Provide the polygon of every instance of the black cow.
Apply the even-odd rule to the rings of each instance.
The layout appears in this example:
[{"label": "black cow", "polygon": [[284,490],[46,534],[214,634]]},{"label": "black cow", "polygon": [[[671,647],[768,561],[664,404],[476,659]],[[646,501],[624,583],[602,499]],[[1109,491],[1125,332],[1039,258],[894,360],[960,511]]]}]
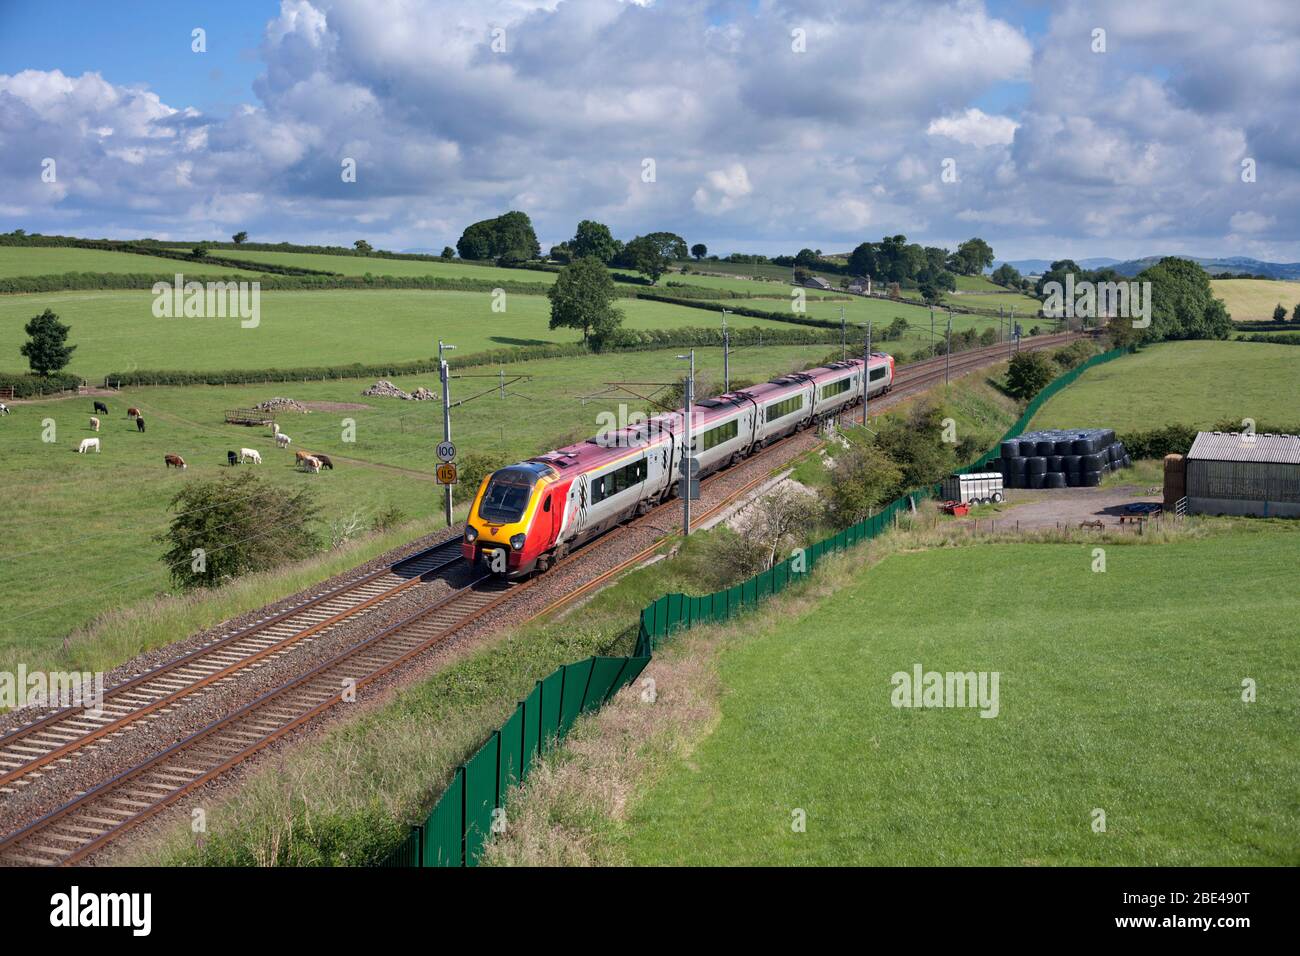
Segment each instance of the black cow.
[{"label": "black cow", "polygon": [[237,453],[233,451],[228,451],[227,454],[228,460],[228,464],[233,467],[239,464],[239,457]]},{"label": "black cow", "polygon": [[107,415],[109,411],[107,405],[99,401],[93,401],[93,411],[96,413],[102,413]]},{"label": "black cow", "polygon": [[318,453],[313,456],[321,462],[322,467],[331,470],[333,469],[333,464],[329,457],[323,454]]},{"label": "black cow", "polygon": [[145,431],[145,422],[142,416],[136,418],[137,431],[141,433]]}]

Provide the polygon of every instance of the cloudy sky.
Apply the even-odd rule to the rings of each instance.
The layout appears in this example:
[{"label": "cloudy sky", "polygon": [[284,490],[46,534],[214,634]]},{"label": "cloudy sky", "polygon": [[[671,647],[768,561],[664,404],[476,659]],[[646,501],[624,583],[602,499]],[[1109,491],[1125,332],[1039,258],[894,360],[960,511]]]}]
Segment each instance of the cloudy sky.
[{"label": "cloudy sky", "polygon": [[[568,237],[581,217],[603,220],[621,237],[665,228],[717,251],[781,252],[807,246],[835,252],[889,233],[947,247],[976,234],[989,240],[1000,258],[1130,256],[1172,252],[1300,261],[1300,4],[1293,1],[1100,0],[1096,2],[775,0],[226,0],[219,4],[0,0],[0,229],[115,237],[218,238],[244,228],[257,240],[349,243],[362,237],[381,247],[442,249],[471,221],[515,208],[531,215],[544,247]],[[356,161],[355,183],[340,176],[346,158]],[[203,28],[206,52],[194,52],[193,29]],[[41,178],[45,159],[55,159],[55,182]]]}]

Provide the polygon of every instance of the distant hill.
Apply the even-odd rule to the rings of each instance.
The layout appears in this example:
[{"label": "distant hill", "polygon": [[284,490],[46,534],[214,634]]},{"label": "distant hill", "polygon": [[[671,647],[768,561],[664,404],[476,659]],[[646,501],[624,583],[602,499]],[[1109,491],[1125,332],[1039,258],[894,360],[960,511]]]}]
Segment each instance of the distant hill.
[{"label": "distant hill", "polygon": [[[1210,275],[1246,273],[1265,276],[1273,279],[1292,280],[1300,279],[1300,263],[1278,263],[1263,261],[1247,257],[1232,257],[1220,258],[1185,256],[1178,256],[1199,263]],[[1163,256],[1154,256],[1122,262],[1113,266],[1117,272],[1131,277],[1146,268],[1157,263]]]},{"label": "distant hill", "polygon": [[[1241,256],[1213,258],[1215,257],[1178,256],[1196,262],[1212,275],[1248,273],[1283,280],[1300,280],[1300,263],[1274,263]],[[1134,276],[1142,270],[1159,262],[1165,256],[1158,255],[1123,261],[1107,257],[1098,257],[1076,260],[1080,266],[1086,269],[1096,269],[1108,266],[1125,276]],[[1039,275],[1046,271],[1054,260],[1040,259],[1024,259],[1020,260],[995,260],[994,268],[1006,261],[1023,274]]]},{"label": "distant hill", "polygon": [[[1046,271],[1054,260],[1042,259],[1025,259],[1021,260],[995,260],[992,268],[995,269],[1006,261],[1015,268],[1023,275],[1040,275]],[[1107,266],[1113,266],[1122,260],[1104,257],[1094,257],[1089,259],[1076,260],[1081,267],[1088,269],[1095,269]]]}]

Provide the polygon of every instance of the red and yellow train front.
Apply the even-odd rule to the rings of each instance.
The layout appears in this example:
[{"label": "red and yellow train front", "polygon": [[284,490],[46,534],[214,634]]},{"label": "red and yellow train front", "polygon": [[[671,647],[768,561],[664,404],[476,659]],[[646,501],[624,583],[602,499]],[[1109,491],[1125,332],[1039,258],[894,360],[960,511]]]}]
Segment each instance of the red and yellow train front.
[{"label": "red and yellow train front", "polygon": [[564,495],[558,486],[554,469],[540,462],[524,462],[498,470],[484,479],[469,512],[461,551],[468,562],[481,564],[495,573],[516,576],[529,573],[538,565],[539,559],[546,561],[557,540],[563,519]]}]

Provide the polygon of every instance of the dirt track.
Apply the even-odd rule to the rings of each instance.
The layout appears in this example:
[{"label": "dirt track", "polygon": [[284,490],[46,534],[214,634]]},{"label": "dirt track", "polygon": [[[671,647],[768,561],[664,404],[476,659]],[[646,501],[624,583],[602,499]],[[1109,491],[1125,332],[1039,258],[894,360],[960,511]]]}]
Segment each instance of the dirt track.
[{"label": "dirt track", "polygon": [[[1145,487],[1134,483],[1102,488],[1072,488],[1048,490],[1007,489],[1007,508],[995,515],[956,519],[962,524],[978,522],[985,528],[994,520],[998,529],[1013,527],[1018,521],[1020,529],[1053,528],[1059,524],[1077,528],[1081,521],[1103,520],[1108,530],[1119,528],[1119,516],[1124,513],[1124,506],[1134,502],[1160,502],[1160,495],[1148,496]],[[1124,528],[1137,527],[1124,524]]]}]

